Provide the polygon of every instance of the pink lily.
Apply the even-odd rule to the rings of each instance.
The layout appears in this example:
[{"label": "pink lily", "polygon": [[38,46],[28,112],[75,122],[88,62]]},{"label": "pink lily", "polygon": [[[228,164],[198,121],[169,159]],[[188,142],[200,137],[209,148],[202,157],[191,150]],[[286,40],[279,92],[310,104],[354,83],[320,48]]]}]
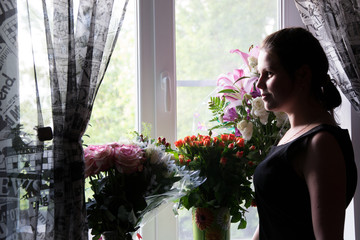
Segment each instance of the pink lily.
[{"label": "pink lily", "polygon": [[242,96],[247,92],[244,92],[242,85],[242,80],[236,81],[241,78],[245,76],[243,70],[241,69],[237,69],[233,70],[233,73],[221,74],[217,80],[217,86],[221,86],[221,90],[232,90],[235,92],[233,93],[224,93],[225,98],[231,102],[236,101],[242,99]]},{"label": "pink lily", "polygon": [[244,62],[250,70],[250,66],[248,60],[249,57],[251,56],[257,58],[258,58],[260,49],[259,46],[255,46],[250,48],[249,53],[247,53],[243,52],[238,49],[231,50],[230,53],[235,53],[239,54],[242,58]]},{"label": "pink lily", "polygon": [[221,75],[220,76],[217,81],[217,86],[221,86],[221,90],[225,90],[229,89],[234,91],[234,93],[224,93],[225,98],[231,102],[237,102],[242,99],[244,94],[252,92],[254,84],[258,78],[256,77],[246,77],[244,73],[244,70],[240,69],[236,69],[232,72],[234,73],[229,73]]}]

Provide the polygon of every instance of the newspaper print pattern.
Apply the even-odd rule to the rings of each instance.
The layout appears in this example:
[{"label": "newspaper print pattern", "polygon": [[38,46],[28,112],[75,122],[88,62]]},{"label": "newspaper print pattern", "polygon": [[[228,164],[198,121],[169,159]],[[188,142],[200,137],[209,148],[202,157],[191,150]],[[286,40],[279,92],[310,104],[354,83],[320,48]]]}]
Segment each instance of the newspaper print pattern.
[{"label": "newspaper print pattern", "polygon": [[124,17],[128,0],[124,1],[123,13],[116,28],[115,38],[108,33],[112,17],[114,0],[80,1],[78,13],[77,26],[75,32],[73,15],[68,13],[73,13],[72,1],[63,0],[54,1],[54,23],[52,32],[47,18],[46,1],[44,0],[44,15],[49,53],[50,71],[52,86],[52,104],[54,120],[54,138],[53,142],[54,160],[54,190],[53,195],[55,212],[54,229],[54,239],[88,239],[88,232],[86,221],[86,213],[84,193],[84,176],[83,153],[81,142],[81,138],[84,133],[90,117],[97,90],[100,84],[110,59],[103,54],[108,53],[110,57]]},{"label": "newspaper print pattern", "polygon": [[340,89],[351,103],[354,109],[360,113],[360,8],[358,0],[326,0],[322,1],[312,0],[294,0],[303,22],[309,31],[313,33],[315,37],[319,40],[326,53],[329,60],[330,68],[329,72],[332,78],[336,80]]},{"label": "newspaper print pattern", "polygon": [[[44,147],[44,144],[34,140],[33,136],[27,136],[18,126],[20,115],[19,90],[17,63],[17,32],[16,0],[9,0],[0,2],[0,84],[1,97],[0,108],[0,216],[0,239],[45,239],[88,239],[88,234],[84,193],[84,177],[83,154],[81,139],[89,120],[97,90],[103,78],[124,19],[128,0],[124,0],[123,12],[113,12],[114,0],[80,0],[77,20],[73,19],[74,11],[72,1],[62,0],[58,1],[42,0],[49,65],[54,139],[51,146]],[[29,5],[35,1],[28,1]],[[76,22],[76,34],[74,31]],[[41,113],[41,108],[37,110]]]},{"label": "newspaper print pattern", "polygon": [[14,160],[8,158],[6,152],[12,145],[15,140],[11,134],[11,129],[15,127],[19,124],[20,120],[19,91],[19,76],[17,63],[18,59],[17,30],[17,5],[16,0],[0,2],[0,240],[5,239],[17,229],[17,222],[21,213],[18,207],[19,203],[19,192],[15,186],[20,184],[24,186],[24,189],[30,189],[34,181],[21,182],[16,170],[15,174],[13,169],[18,167],[18,159]]}]

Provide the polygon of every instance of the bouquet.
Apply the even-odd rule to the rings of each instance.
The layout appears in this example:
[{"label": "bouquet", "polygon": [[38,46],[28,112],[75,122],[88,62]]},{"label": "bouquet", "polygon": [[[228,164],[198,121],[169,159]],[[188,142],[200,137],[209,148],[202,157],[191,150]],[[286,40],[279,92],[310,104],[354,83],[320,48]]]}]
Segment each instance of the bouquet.
[{"label": "bouquet", "polygon": [[[199,186],[188,191],[187,194],[180,198],[180,206],[184,206],[187,210],[193,207],[200,208],[229,208],[230,212],[231,222],[239,222],[239,228],[245,228],[246,224],[246,220],[244,216],[245,210],[253,204],[254,195],[251,186],[251,178],[255,168],[255,164],[250,156],[256,154],[255,148],[246,144],[244,139],[240,137],[236,137],[235,134],[224,134],[214,137],[207,135],[202,135],[198,135],[188,136],[175,142],[177,160],[177,164],[181,166],[186,166],[187,169],[201,172],[198,174],[206,180]],[[201,222],[197,222],[198,226],[201,226]]]},{"label": "bouquet", "polygon": [[229,131],[233,133],[237,136],[243,137],[246,142],[256,148],[258,152],[260,162],[266,156],[270,149],[281,137],[289,127],[289,123],[286,114],[282,112],[275,112],[267,111],[264,107],[264,103],[261,97],[260,91],[255,87],[259,76],[257,69],[257,59],[259,52],[259,47],[251,46],[248,53],[241,52],[237,49],[230,52],[233,53],[238,53],[242,58],[245,64],[244,68],[236,69],[232,72],[220,76],[216,82],[219,88],[218,95],[214,97],[210,97],[209,106],[213,116],[210,122],[217,123],[209,130],[220,129]]},{"label": "bouquet", "polygon": [[166,151],[171,147],[165,138],[160,138],[156,141],[142,135],[136,134],[136,140],[124,143],[113,143],[101,145],[91,145],[84,149],[85,161],[85,174],[89,178],[92,191],[93,191],[93,198],[88,200],[87,205],[87,212],[88,224],[92,231],[93,239],[98,239],[104,232],[109,231],[115,232],[122,239],[132,239],[131,235],[140,227],[140,223],[146,214],[164,202],[178,198],[186,184],[183,182],[190,179],[189,173],[178,167],[174,162],[174,156]]},{"label": "bouquet", "polygon": [[[211,207],[216,208],[226,207],[230,209],[231,223],[239,222],[238,228],[245,228],[247,223],[245,215],[246,209],[255,204],[254,199],[254,193],[252,187],[252,178],[255,168],[264,158],[271,148],[286,130],[289,125],[286,114],[269,112],[264,107],[264,103],[256,86],[259,75],[257,68],[258,47],[251,47],[248,54],[237,49],[230,52],[237,53],[242,57],[245,64],[242,68],[236,69],[233,72],[221,75],[217,80],[218,92],[216,96],[209,98],[208,107],[212,114],[210,121],[216,124],[208,129],[209,135],[195,135],[186,137],[175,142],[177,160],[177,164],[191,170],[199,170],[201,176],[207,179],[198,187],[193,189],[180,198],[180,205],[188,209],[192,207],[201,208]],[[216,137],[211,136],[216,131]]]}]

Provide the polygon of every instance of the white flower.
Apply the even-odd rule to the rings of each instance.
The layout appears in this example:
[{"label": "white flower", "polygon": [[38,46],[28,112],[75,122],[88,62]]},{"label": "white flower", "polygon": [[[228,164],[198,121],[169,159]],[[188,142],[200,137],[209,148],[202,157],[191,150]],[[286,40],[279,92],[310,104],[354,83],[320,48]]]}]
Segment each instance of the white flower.
[{"label": "white flower", "polygon": [[288,117],[286,113],[282,112],[274,112],[274,113],[276,117],[276,126],[280,128],[287,119]]},{"label": "white flower", "polygon": [[258,59],[252,56],[251,55],[248,59],[248,60],[250,71],[251,76],[259,76],[259,73],[257,69],[258,61]]},{"label": "white flower", "polygon": [[250,67],[252,68],[256,68],[258,63],[257,57],[256,59],[254,56],[250,56],[249,58],[248,56],[248,62]]},{"label": "white flower", "polygon": [[265,110],[264,103],[261,97],[258,97],[254,99],[252,103],[252,108],[251,113],[254,117],[258,117],[259,118],[261,123],[265,125],[268,121],[269,112]]},{"label": "white flower", "polygon": [[252,102],[252,110],[255,111],[266,111],[264,105],[264,103],[261,97],[256,97]]},{"label": "white flower", "polygon": [[260,122],[264,125],[266,125],[268,121],[269,112],[265,111],[264,112],[263,114],[258,116],[260,120]]},{"label": "white flower", "polygon": [[253,123],[251,122],[245,121],[247,120],[241,120],[237,125],[237,127],[240,132],[245,140],[250,140],[252,136],[253,130]]},{"label": "white flower", "polygon": [[161,148],[156,146],[152,144],[149,144],[146,149],[146,155],[149,159],[150,157],[150,163],[153,164],[159,164],[162,160],[162,158],[163,152]]}]

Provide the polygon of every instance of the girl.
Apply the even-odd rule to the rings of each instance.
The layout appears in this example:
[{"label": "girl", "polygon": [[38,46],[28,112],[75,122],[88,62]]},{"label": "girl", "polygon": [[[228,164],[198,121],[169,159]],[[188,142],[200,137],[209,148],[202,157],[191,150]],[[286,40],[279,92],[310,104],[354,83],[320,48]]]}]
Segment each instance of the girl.
[{"label": "girl", "polygon": [[341,104],[341,96],[327,74],[329,67],[328,60],[318,40],[309,32],[302,28],[287,28],[271,34],[263,41],[258,61],[258,68],[260,75],[257,86],[260,90],[266,109],[270,111],[282,111],[287,113],[291,127],[276,146],[274,146],[266,158],[257,168],[254,175],[254,182],[259,218],[259,226],[253,237],[254,240],[279,240],[283,239],[300,240],[343,240],[343,234],[345,211],[355,192],[357,177],[352,145],[348,132],[337,126],[332,110]]}]

